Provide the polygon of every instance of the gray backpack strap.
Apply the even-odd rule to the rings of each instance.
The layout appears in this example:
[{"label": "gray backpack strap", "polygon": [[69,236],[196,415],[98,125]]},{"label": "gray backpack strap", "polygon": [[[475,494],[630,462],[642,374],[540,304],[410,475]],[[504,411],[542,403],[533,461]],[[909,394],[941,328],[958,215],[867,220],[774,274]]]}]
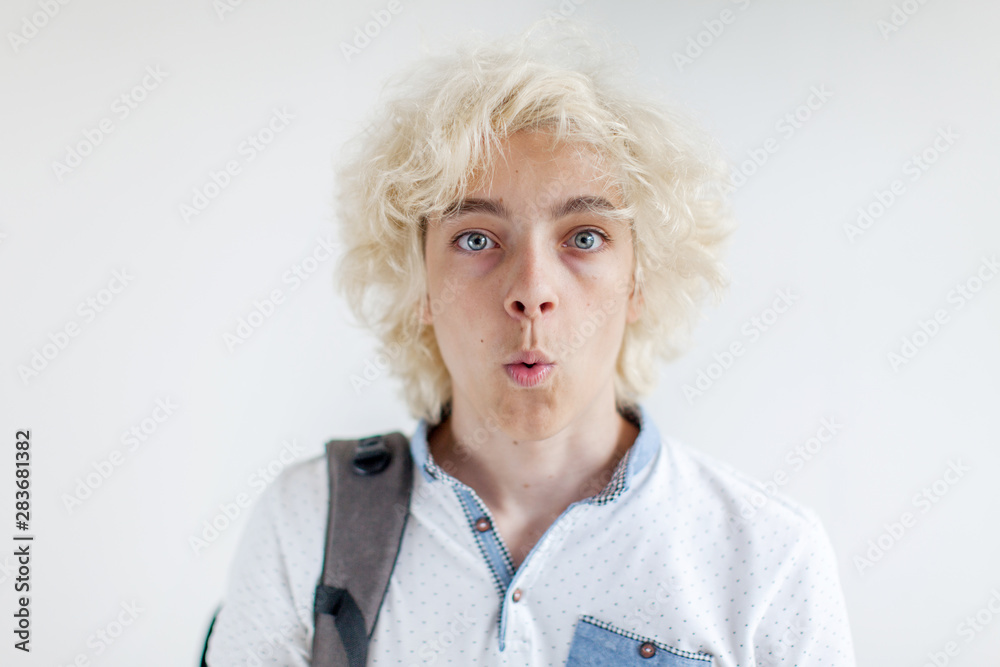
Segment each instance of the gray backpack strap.
[{"label": "gray backpack strap", "polygon": [[356,440],[330,441],[326,446],[329,467],[330,501],[323,572],[315,594],[315,629],[311,664],[315,667],[365,667],[368,646],[398,553],[408,512],[413,476],[413,466],[407,437],[397,431],[389,434]]}]

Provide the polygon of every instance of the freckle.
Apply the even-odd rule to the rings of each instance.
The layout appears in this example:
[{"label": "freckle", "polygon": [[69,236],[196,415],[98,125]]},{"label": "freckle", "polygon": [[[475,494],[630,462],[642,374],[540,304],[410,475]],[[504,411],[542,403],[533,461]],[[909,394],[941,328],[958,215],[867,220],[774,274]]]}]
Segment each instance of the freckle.
[{"label": "freckle", "polygon": [[524,483],[523,486],[525,488],[530,488],[530,484],[526,483]]}]

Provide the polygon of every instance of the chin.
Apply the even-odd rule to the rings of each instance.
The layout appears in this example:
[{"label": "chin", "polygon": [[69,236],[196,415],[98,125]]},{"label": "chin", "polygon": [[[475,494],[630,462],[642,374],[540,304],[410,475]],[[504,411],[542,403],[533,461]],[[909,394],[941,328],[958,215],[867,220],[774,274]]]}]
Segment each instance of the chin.
[{"label": "chin", "polygon": [[503,430],[515,439],[533,440],[542,439],[556,432],[560,412],[556,403],[551,396],[532,394],[529,390],[505,395],[493,403]]}]

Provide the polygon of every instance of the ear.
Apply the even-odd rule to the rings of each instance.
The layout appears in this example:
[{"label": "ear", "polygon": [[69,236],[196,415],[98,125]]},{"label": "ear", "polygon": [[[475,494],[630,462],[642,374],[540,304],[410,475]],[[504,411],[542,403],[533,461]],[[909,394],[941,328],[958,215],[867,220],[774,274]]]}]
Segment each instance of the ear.
[{"label": "ear", "polygon": [[632,289],[628,298],[627,323],[632,323],[640,319],[644,306],[644,297],[641,290],[637,288],[633,280]]},{"label": "ear", "polygon": [[646,304],[646,300],[642,293],[642,289],[639,285],[638,276],[639,271],[632,272],[632,290],[628,295],[628,312],[626,316],[625,321],[630,324],[641,318],[643,308]]},{"label": "ear", "polygon": [[418,307],[420,310],[420,322],[424,325],[430,325],[434,323],[430,306],[429,295],[425,294],[425,298]]}]

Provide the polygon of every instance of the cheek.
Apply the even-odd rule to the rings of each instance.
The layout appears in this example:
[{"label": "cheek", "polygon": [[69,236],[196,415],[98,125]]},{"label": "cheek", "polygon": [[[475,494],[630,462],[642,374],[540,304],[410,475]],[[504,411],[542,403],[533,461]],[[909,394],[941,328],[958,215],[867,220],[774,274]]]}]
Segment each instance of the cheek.
[{"label": "cheek", "polygon": [[466,282],[448,280],[432,296],[431,309],[436,335],[444,355],[446,345],[449,349],[478,350],[489,342],[489,333],[491,326],[490,313],[486,312],[487,307],[484,301],[476,297],[475,289]]},{"label": "cheek", "polygon": [[606,352],[610,355],[615,355],[623,335],[627,310],[627,291],[619,291],[613,285],[592,296],[586,309],[575,318],[577,331],[583,336],[587,338],[595,352]]},{"label": "cheek", "polygon": [[465,281],[448,271],[446,267],[439,267],[437,272],[428,271],[430,306],[430,313],[434,321],[451,321],[460,317],[465,306],[464,302],[468,296]]}]

